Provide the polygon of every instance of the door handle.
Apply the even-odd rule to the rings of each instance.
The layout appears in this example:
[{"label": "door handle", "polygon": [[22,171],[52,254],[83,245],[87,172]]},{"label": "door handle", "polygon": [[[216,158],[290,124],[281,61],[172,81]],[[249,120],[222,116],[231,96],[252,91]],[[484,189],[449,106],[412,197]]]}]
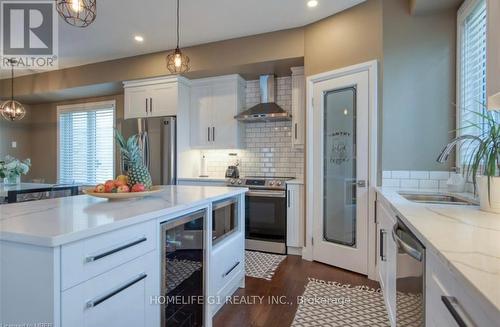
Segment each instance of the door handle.
[{"label": "door handle", "polygon": [[153,107],[152,98],[150,98],[150,113],[152,113],[152,111]]},{"label": "door handle", "polygon": [[291,196],[289,195],[291,195],[290,190],[288,190],[287,195],[287,205],[289,209],[291,206],[290,200]]},{"label": "door handle", "polygon": [[148,99],[147,98],[145,99],[146,103],[145,107],[146,113],[147,115],[148,111]]},{"label": "door handle", "polygon": [[366,181],[364,180],[360,180],[356,182],[356,186],[360,188],[365,188],[366,186]]},{"label": "door handle", "polygon": [[215,142],[215,127],[212,127],[212,141]]},{"label": "door handle", "polygon": [[294,127],[295,129],[295,140],[297,140],[297,123],[296,122]]},{"label": "door handle", "polygon": [[207,130],[207,141],[210,142],[210,127],[208,127]]}]

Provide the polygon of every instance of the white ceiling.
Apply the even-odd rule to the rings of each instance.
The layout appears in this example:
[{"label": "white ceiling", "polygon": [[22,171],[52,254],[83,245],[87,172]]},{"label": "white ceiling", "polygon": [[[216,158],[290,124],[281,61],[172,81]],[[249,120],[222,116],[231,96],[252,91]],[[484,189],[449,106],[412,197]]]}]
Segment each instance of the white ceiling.
[{"label": "white ceiling", "polygon": [[[97,20],[91,25],[83,29],[70,26],[59,19],[59,68],[63,68],[171,49],[175,47],[176,34],[175,29],[176,0],[99,0]],[[181,0],[181,46],[188,46],[274,31],[302,26],[329,16],[365,1],[366,0],[318,0],[319,4],[314,8],[307,8],[307,0]],[[145,41],[141,44],[135,42],[132,37],[137,34],[143,35]],[[6,77],[10,74],[4,70],[0,72],[0,77]],[[19,72],[15,75],[34,72]]]}]

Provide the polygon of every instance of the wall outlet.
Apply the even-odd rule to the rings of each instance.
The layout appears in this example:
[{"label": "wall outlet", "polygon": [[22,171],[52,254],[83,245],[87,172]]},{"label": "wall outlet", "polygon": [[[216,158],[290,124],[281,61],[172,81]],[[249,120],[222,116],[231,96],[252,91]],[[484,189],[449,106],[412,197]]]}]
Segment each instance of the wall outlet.
[{"label": "wall outlet", "polygon": [[17,148],[17,142],[16,141],[12,141],[11,146],[13,148]]}]

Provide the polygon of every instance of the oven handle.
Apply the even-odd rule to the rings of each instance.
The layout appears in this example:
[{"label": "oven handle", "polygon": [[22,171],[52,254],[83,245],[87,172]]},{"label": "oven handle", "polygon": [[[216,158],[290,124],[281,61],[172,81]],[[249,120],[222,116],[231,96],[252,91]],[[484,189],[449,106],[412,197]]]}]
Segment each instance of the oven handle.
[{"label": "oven handle", "polygon": [[257,197],[261,197],[280,198],[286,198],[286,192],[284,191],[249,191],[245,194],[248,196]]}]

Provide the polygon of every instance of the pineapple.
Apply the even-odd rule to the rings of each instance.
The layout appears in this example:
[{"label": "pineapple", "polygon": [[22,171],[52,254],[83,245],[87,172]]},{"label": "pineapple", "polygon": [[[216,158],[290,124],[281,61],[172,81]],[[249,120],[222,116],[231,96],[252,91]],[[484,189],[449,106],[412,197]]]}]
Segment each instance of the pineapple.
[{"label": "pineapple", "polygon": [[148,168],[143,163],[143,158],[138,143],[138,135],[133,135],[126,141],[122,134],[116,129],[116,139],[120,149],[122,159],[126,168],[128,180],[128,185],[131,187],[139,183],[143,184],[146,190],[150,190],[152,186],[152,180]]}]

